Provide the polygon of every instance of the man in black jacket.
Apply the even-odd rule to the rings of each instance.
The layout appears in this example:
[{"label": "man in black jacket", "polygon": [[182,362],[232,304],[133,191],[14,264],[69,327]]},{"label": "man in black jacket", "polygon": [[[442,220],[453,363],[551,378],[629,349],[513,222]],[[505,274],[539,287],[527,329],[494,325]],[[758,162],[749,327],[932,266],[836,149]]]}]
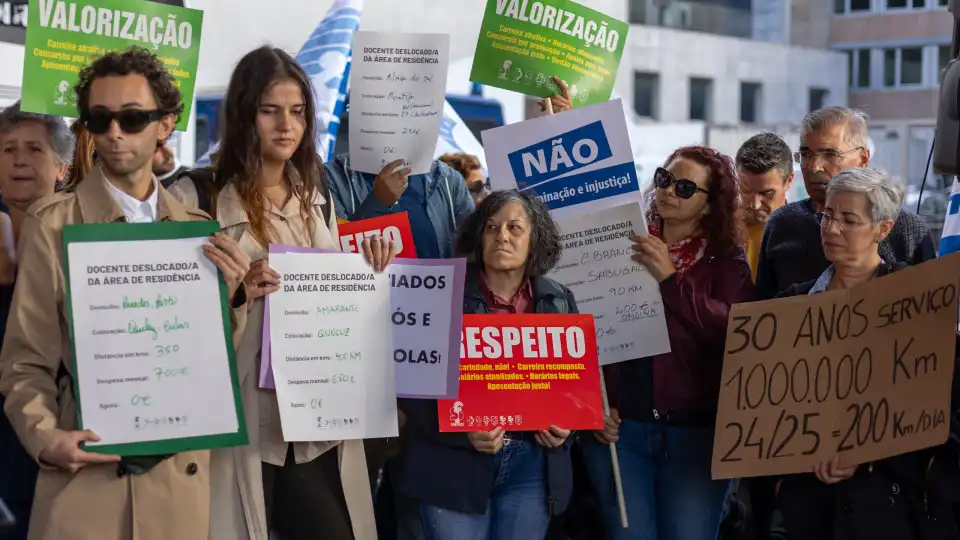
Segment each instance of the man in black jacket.
[{"label": "man in black jacket", "polygon": [[[816,279],[829,265],[821,247],[820,226],[816,218],[825,201],[827,184],[836,174],[845,169],[868,166],[870,158],[866,117],[862,111],[840,107],[827,107],[810,113],[802,120],[801,147],[794,157],[800,164],[804,182],[809,198],[784,205],[769,218],[763,233],[756,279],[758,298],[770,299],[791,285]],[[880,245],[880,255],[888,263],[902,263],[914,265],[936,257],[935,243],[920,217],[908,211],[901,211],[892,232]]]}]

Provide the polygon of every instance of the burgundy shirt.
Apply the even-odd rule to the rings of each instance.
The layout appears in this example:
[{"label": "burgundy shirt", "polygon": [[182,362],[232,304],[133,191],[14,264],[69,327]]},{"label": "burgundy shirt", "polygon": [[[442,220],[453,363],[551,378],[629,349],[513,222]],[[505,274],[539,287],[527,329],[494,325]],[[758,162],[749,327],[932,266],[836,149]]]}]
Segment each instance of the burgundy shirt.
[{"label": "burgundy shirt", "polygon": [[493,293],[488,287],[484,273],[481,270],[479,282],[481,293],[486,301],[491,314],[523,314],[534,313],[534,308],[532,286],[529,279],[525,280],[512,299],[504,299]]}]

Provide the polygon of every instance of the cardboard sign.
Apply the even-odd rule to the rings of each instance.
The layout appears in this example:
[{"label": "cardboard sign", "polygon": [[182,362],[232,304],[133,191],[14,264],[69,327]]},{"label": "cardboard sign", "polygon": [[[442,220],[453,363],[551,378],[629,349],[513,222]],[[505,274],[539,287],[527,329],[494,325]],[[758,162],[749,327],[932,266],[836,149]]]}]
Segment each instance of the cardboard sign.
[{"label": "cardboard sign", "polygon": [[811,472],[814,466],[839,454],[843,467],[859,464],[942,444],[948,437],[957,322],[958,282],[960,259],[959,253],[909,268],[851,289],[733,306],[730,315],[718,409],[712,468],[713,479]]},{"label": "cardboard sign", "polygon": [[346,252],[358,253],[362,242],[364,238],[378,235],[394,242],[397,251],[396,258],[417,258],[412,232],[407,212],[402,212],[374,218],[345,223],[338,226],[341,251]]},{"label": "cardboard sign", "polygon": [[596,210],[641,199],[640,187],[621,102],[614,100],[554,115],[549,115],[484,131],[482,135],[493,189],[518,189],[538,198],[558,217],[557,210],[573,213]]},{"label": "cardboard sign", "polygon": [[528,431],[548,429],[550,425],[573,430],[603,429],[603,414],[598,360],[593,319],[591,315],[499,315],[464,315],[461,338],[460,391],[457,400],[438,400],[439,427],[441,432],[464,432],[487,431],[499,426],[508,431]]},{"label": "cardboard sign", "polygon": [[560,92],[551,77],[556,76],[567,83],[575,107],[606,101],[611,95],[620,59],[627,40],[628,24],[571,0],[548,0],[528,2],[524,0],[488,0],[480,30],[470,81],[539,97],[546,97]]}]

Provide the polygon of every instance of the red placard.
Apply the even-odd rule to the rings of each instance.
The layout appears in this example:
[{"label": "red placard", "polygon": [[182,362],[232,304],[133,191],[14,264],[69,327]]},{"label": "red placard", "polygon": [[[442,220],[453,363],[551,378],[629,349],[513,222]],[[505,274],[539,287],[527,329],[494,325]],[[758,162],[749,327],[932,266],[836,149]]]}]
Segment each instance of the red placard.
[{"label": "red placard", "polygon": [[461,336],[460,385],[458,399],[437,401],[441,432],[462,432],[487,431],[499,426],[508,431],[530,431],[548,429],[550,425],[573,430],[592,430],[604,428],[600,376],[593,315],[498,315],[464,315]]},{"label": "red placard", "polygon": [[380,217],[345,223],[338,225],[341,251],[358,253],[360,245],[365,237],[379,235],[393,241],[397,250],[396,258],[417,258],[412,232],[407,212],[401,212]]}]

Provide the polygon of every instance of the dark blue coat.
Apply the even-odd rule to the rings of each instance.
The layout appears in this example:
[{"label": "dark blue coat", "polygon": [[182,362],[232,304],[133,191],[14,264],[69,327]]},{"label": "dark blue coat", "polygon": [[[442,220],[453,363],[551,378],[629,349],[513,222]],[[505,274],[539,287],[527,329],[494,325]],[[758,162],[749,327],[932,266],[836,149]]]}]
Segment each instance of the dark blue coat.
[{"label": "dark blue coat", "polygon": [[[486,511],[495,482],[495,456],[474,451],[466,433],[440,433],[436,400],[400,399],[400,407],[408,417],[403,450],[397,459],[395,487],[402,493],[425,504],[463,513],[482,514]],[[573,487],[569,438],[563,447],[546,450],[549,497],[548,504],[553,514],[562,513],[568,505]],[[576,301],[571,291],[553,280],[543,277],[531,278],[535,313],[577,313]],[[464,292],[464,314],[489,314],[489,308],[480,288],[476,268],[469,267]]]}]

